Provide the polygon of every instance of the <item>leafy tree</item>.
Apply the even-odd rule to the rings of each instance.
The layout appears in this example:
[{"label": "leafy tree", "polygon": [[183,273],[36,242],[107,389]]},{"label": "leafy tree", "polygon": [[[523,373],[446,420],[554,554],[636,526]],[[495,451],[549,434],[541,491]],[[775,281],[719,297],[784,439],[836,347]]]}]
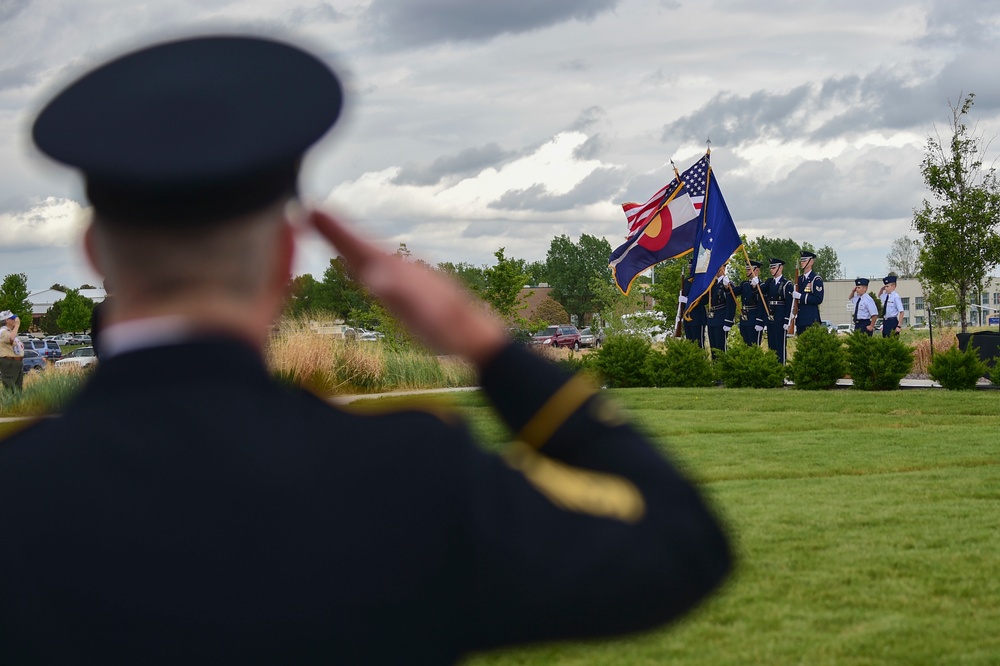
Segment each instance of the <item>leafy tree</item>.
[{"label": "leafy tree", "polygon": [[528,325],[535,330],[539,330],[549,325],[555,325],[567,323],[569,320],[569,316],[564,307],[549,296],[545,296],[540,301],[534,310],[533,320]]},{"label": "leafy tree", "polygon": [[921,234],[920,277],[927,284],[947,285],[957,293],[957,305],[962,333],[967,331],[969,297],[982,291],[990,270],[1000,262],[1000,235],[997,228],[1000,221],[1000,185],[994,168],[983,169],[983,155],[988,147],[983,138],[966,125],[966,119],[973,104],[974,94],[968,94],[959,106],[951,106],[951,136],[944,141],[940,136],[928,139],[921,171],[926,185],[936,203],[924,199],[922,208],[914,210],[913,228]]},{"label": "leafy tree", "polygon": [[351,312],[364,310],[370,307],[371,300],[363,286],[352,278],[342,257],[335,257],[330,260],[330,264],[324,272],[323,279],[315,293],[312,305],[317,309],[331,312],[344,319],[349,321]]},{"label": "leafy tree", "polygon": [[94,286],[86,283],[80,286],[80,290],[87,289],[94,289],[98,288]]},{"label": "leafy tree", "polygon": [[761,280],[765,279],[770,276],[766,269],[771,258],[779,258],[786,262],[785,275],[793,279],[800,255],[800,245],[792,239],[774,239],[763,237],[759,237],[745,243],[748,254],[753,259],[762,261],[766,267],[761,272]]},{"label": "leafy tree", "polygon": [[804,248],[808,249],[816,253],[816,257],[813,270],[825,279],[839,279],[844,277],[844,270],[839,260],[837,253],[829,246],[824,246],[817,250],[811,248],[808,244],[804,244]]},{"label": "leafy tree", "polygon": [[574,243],[565,235],[555,237],[551,242],[546,261],[548,282],[552,287],[552,297],[564,306],[569,313],[577,316],[581,323],[585,314],[596,312],[598,308],[590,283],[594,277],[611,282],[611,272],[607,262],[612,249],[606,239],[582,234],[578,243]]},{"label": "leafy tree", "polygon": [[51,285],[49,289],[54,290],[60,291],[64,293],[66,292],[68,288],[63,285],[59,283],[54,283],[56,284]]},{"label": "leafy tree", "polygon": [[65,332],[58,324],[58,319],[62,312],[62,300],[55,302],[46,312],[40,320],[40,326],[42,331],[49,335],[54,335]]},{"label": "leafy tree", "polygon": [[526,262],[522,270],[526,276],[526,284],[537,285],[544,283],[548,283],[548,275],[546,262],[540,261]]},{"label": "leafy tree", "polygon": [[92,300],[81,295],[77,289],[68,289],[65,296],[61,301],[61,312],[58,317],[57,324],[63,331],[85,331],[89,329],[92,315],[92,311],[94,304]]},{"label": "leafy tree", "polygon": [[495,266],[484,269],[485,286],[481,294],[484,298],[500,316],[509,321],[513,320],[518,313],[521,302],[520,292],[525,282],[525,277],[516,260],[512,260],[505,257],[505,248],[501,247],[494,254],[497,261]]},{"label": "leafy tree", "polygon": [[6,274],[0,287],[0,310],[10,310],[19,317],[24,327],[31,323],[33,309],[31,303],[28,299],[29,293],[27,286],[27,276],[23,273]]},{"label": "leafy tree", "polygon": [[310,312],[318,310],[315,303],[318,296],[320,285],[310,273],[293,277],[289,285],[289,293],[285,310],[286,314],[293,316],[302,316]]},{"label": "leafy tree", "polygon": [[455,264],[451,262],[443,262],[438,264],[437,269],[443,273],[454,276],[460,280],[467,288],[476,293],[481,293],[486,285],[485,269],[468,263],[462,262]]},{"label": "leafy tree", "polygon": [[893,274],[901,278],[915,278],[919,272],[919,256],[921,245],[918,240],[904,236],[893,241],[886,259],[889,274]]}]

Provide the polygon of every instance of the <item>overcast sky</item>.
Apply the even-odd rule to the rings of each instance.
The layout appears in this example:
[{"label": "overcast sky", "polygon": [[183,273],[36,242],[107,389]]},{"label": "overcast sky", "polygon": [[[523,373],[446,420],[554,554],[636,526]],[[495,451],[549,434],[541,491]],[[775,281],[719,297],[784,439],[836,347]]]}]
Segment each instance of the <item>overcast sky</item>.
[{"label": "overcast sky", "polygon": [[[72,286],[101,280],[86,265],[78,245],[87,207],[77,176],[47,162],[31,148],[27,131],[38,108],[65,79],[136,45],[180,34],[226,30],[282,37],[304,45],[332,62],[346,83],[349,107],[342,121],[309,155],[302,178],[303,195],[311,202],[336,208],[394,249],[402,241],[420,259],[492,265],[494,251],[504,246],[507,256],[543,261],[553,236],[589,233],[619,245],[627,229],[620,203],[646,200],[671,177],[670,159],[682,170],[700,157],[710,136],[713,168],[741,233],[782,237],[836,249],[848,276],[883,276],[890,242],[909,233],[912,212],[926,194],[918,170],[928,134],[949,128],[950,108],[964,91],[977,94],[972,116],[989,138],[1000,132],[1000,4],[995,1],[812,0],[508,0],[478,3],[471,0],[156,0],[0,0],[0,275],[24,271],[34,292],[57,282]],[[311,238],[301,250],[295,273],[322,274],[331,252]]]}]

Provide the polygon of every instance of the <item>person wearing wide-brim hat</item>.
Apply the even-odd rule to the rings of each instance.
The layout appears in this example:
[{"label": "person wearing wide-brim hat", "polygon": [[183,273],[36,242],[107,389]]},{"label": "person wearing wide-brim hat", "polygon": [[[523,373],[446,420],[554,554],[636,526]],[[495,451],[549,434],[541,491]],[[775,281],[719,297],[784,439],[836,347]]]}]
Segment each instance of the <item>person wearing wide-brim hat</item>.
[{"label": "person wearing wide-brim hat", "polygon": [[798,303],[795,326],[797,334],[801,334],[812,325],[821,321],[820,307],[824,297],[824,285],[822,277],[815,273],[813,269],[817,255],[813,251],[802,250],[800,254],[800,264],[801,270],[793,297]]},{"label": "person wearing wide-brim hat", "polygon": [[763,264],[759,261],[751,260],[746,267],[746,279],[741,282],[737,291],[741,302],[739,328],[741,336],[746,345],[761,346],[764,327],[766,323],[766,316],[761,297],[762,292],[760,277],[760,269]]},{"label": "person wearing wide-brim hat", "polygon": [[[341,112],[343,87],[325,62],[296,46],[259,37],[213,36],[160,43],[111,61],[70,84],[45,106],[34,124],[34,141],[44,153],[83,172],[94,215],[84,235],[87,257],[115,289],[101,337],[101,363],[59,417],[35,423],[0,442],[0,663],[453,663],[468,652],[510,644],[628,632],[663,624],[694,606],[719,584],[731,564],[727,539],[695,487],[588,382],[509,342],[503,325],[443,275],[380,250],[327,213],[295,205],[299,166],[305,151],[328,131]],[[272,377],[262,353],[285,301],[297,236],[306,226],[326,238],[367,288],[434,351],[459,356],[477,369],[483,391],[520,442],[505,458],[481,450],[457,414],[442,409],[349,412]]]},{"label": "person wearing wide-brim hat", "polygon": [[9,310],[0,311],[0,377],[3,387],[20,392],[23,388],[23,346],[17,338],[20,324],[20,320],[18,316]]},{"label": "person wearing wide-brim hat", "polygon": [[783,273],[785,262],[779,258],[770,258],[769,269],[771,276],[762,287],[768,311],[766,327],[769,348],[774,352],[782,364],[786,363],[787,353],[787,333],[790,323],[792,296],[794,285]]},{"label": "person wearing wide-brim hat", "polygon": [[853,309],[853,319],[855,331],[860,331],[871,337],[874,332],[879,313],[876,303],[868,292],[870,280],[866,278],[856,278],[854,287],[849,296],[849,302]]},{"label": "person wearing wide-brim hat", "polygon": [[882,337],[888,337],[899,334],[902,329],[902,322],[903,306],[902,299],[896,291],[897,281],[897,275],[888,275],[882,279],[883,285],[879,292],[879,296],[883,307],[884,317],[883,315]]}]

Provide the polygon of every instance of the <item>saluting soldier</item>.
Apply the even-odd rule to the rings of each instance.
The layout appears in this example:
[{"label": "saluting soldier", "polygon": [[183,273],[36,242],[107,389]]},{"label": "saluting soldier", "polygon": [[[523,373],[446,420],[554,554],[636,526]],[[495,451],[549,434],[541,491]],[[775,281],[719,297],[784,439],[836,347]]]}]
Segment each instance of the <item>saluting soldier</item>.
[{"label": "saluting soldier", "polygon": [[[683,317],[683,329],[685,338],[695,343],[703,350],[707,320],[705,299],[703,296],[695,305],[690,313]],[[685,312],[686,311],[691,287],[693,283],[692,265],[689,260],[685,274],[685,278],[682,282],[682,290],[679,299]]]},{"label": "saluting soldier", "polygon": [[770,258],[769,270],[772,276],[764,283],[763,289],[769,313],[766,327],[769,347],[777,356],[779,361],[784,364],[786,360],[787,343],[786,336],[789,326],[792,298],[794,287],[792,281],[785,277],[783,273],[785,262],[779,258]]},{"label": "saluting soldier", "polygon": [[879,293],[884,313],[883,317],[882,336],[887,337],[901,333],[903,306],[901,298],[896,292],[897,282],[897,276],[890,275],[883,278],[883,285]]},{"label": "saluting soldier", "polygon": [[741,302],[741,311],[739,327],[742,338],[747,345],[761,346],[763,332],[766,321],[761,298],[762,290],[760,286],[761,282],[759,277],[762,264],[758,261],[751,260],[746,269],[747,277],[740,285],[739,290]]},{"label": "saluting soldier", "polygon": [[726,265],[724,264],[719,270],[709,290],[709,303],[707,313],[707,327],[712,359],[716,358],[719,353],[724,353],[727,349],[727,341],[728,333],[734,324],[736,304],[734,291],[729,278],[725,275]]},{"label": "saluting soldier", "polygon": [[853,307],[854,330],[863,332],[870,337],[874,334],[876,320],[880,316],[875,302],[868,292],[869,278],[857,278],[849,297],[849,302]]},{"label": "saluting soldier", "polygon": [[[45,106],[33,126],[35,142],[44,153],[83,172],[93,215],[84,237],[86,257],[116,287],[102,336],[102,362],[58,419],[41,419],[0,441],[0,663],[452,664],[468,653],[505,645],[625,633],[664,624],[697,604],[723,579],[731,561],[724,533],[692,484],[583,377],[571,375],[508,339],[503,326],[453,281],[364,241],[327,213],[302,209],[295,196],[303,153],[332,127],[341,110],[342,86],[325,62],[295,46],[267,39],[229,35],[176,40],[124,55],[76,80]],[[503,457],[481,449],[459,414],[443,408],[347,411],[274,378],[263,358],[274,318],[283,310],[297,239],[309,228],[327,240],[361,282],[418,337],[439,353],[458,355],[478,370],[482,390],[518,440]],[[183,368],[212,368],[195,379]]]},{"label": "saluting soldier", "polygon": [[816,254],[810,251],[802,250],[800,258],[801,270],[796,289],[793,293],[793,298],[798,301],[798,305],[796,317],[796,334],[801,334],[811,325],[821,320],[819,305],[823,302],[824,293],[823,278],[813,271]]}]

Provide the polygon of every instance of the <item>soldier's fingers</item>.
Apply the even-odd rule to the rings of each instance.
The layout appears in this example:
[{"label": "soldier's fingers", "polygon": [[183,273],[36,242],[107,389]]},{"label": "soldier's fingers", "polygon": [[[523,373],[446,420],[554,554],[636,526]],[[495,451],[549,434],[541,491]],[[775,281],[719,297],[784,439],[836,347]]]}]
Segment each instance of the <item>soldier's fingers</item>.
[{"label": "soldier's fingers", "polygon": [[346,226],[327,213],[317,210],[312,210],[309,214],[309,221],[316,230],[334,246],[351,268],[360,271],[374,259],[385,254],[379,248],[348,230]]}]

